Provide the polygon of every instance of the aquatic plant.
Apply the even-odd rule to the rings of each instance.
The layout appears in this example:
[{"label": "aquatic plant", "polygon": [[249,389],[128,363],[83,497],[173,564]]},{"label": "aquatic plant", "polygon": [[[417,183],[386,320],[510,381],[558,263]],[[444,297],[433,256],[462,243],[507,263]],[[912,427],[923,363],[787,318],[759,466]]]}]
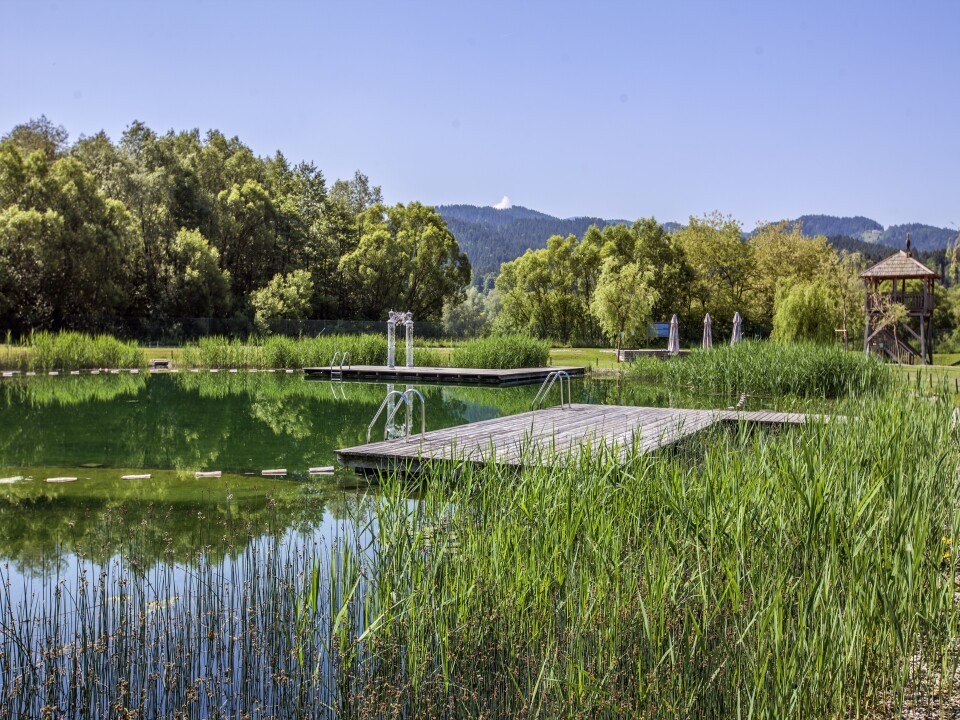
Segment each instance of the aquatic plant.
[{"label": "aquatic plant", "polygon": [[[349,353],[349,363],[356,365],[385,365],[387,358],[387,342],[385,336],[378,334],[358,335],[323,335],[315,337],[290,338],[283,336],[269,336],[264,339],[240,340],[217,336],[206,337],[186,346],[183,351],[182,362],[184,366],[195,368],[252,369],[298,369],[311,366],[329,366],[337,353]],[[415,364],[422,366],[442,366],[442,356],[436,351],[415,347]],[[398,345],[398,360],[402,365],[404,348],[401,341]]]},{"label": "aquatic plant", "polygon": [[91,335],[84,333],[65,331],[58,332],[34,331],[22,339],[18,346],[11,346],[9,341],[0,357],[0,366],[8,370],[34,371],[71,370],[103,368],[121,369],[145,368],[147,363],[143,350],[134,342],[121,341],[110,335]]},{"label": "aquatic plant", "polygon": [[486,337],[466,341],[456,346],[451,357],[451,366],[461,368],[478,368],[501,369],[547,366],[550,347],[547,342],[521,334],[506,334]]},{"label": "aquatic plant", "polygon": [[625,372],[632,377],[650,380],[667,385],[714,392],[790,395],[805,397],[836,398],[855,393],[871,392],[884,387],[892,380],[890,368],[877,360],[858,352],[847,352],[837,345],[779,343],[756,341],[745,341],[734,346],[724,345],[708,350],[694,350],[689,356],[662,360],[643,356],[630,363]]},{"label": "aquatic plant", "polygon": [[453,473],[437,469],[419,484],[420,500],[412,505],[401,478],[386,478],[376,512],[380,532],[370,573],[377,581],[343,647],[377,658],[367,712],[404,716],[765,717],[850,717],[949,694],[956,661],[955,540],[960,529],[960,438],[949,403],[899,397],[844,404],[845,422],[817,423],[781,435],[740,428],[708,432],[677,451],[654,457],[635,457],[621,468],[603,451],[563,468],[526,468],[517,477],[499,468],[462,465]]}]

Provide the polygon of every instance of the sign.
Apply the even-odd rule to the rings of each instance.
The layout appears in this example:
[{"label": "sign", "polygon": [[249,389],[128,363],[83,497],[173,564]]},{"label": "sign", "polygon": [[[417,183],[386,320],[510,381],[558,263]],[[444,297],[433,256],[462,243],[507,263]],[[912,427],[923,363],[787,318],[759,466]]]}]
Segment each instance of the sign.
[{"label": "sign", "polygon": [[660,323],[650,323],[648,327],[648,338],[652,339],[657,338],[669,338],[670,328],[670,322],[662,322]]}]

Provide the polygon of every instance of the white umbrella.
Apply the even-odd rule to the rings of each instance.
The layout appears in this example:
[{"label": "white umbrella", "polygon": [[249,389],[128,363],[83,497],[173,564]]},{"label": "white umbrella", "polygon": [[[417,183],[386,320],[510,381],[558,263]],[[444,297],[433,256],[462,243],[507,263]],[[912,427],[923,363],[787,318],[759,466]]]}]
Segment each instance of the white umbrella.
[{"label": "white umbrella", "polygon": [[742,341],[742,318],[739,312],[736,312],[733,319],[733,330],[731,338],[731,346],[736,344]]},{"label": "white umbrella", "polygon": [[676,314],[673,314],[670,324],[668,347],[667,349],[669,353],[679,353],[680,348],[679,343],[679,334],[678,319]]},{"label": "white umbrella", "polygon": [[713,344],[712,335],[712,321],[708,312],[704,320],[704,328],[702,345],[703,349],[711,349]]}]

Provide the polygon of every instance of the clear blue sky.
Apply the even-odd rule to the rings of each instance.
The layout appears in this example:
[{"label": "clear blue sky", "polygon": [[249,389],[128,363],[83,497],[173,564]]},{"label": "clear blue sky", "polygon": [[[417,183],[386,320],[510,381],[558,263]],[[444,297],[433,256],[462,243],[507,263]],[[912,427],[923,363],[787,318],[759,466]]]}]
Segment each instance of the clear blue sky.
[{"label": "clear blue sky", "polygon": [[0,0],[0,133],[41,113],[69,130],[72,139],[104,129],[115,141],[132,119],[142,120],[155,130],[219,128],[265,155],[279,149],[292,160],[312,160],[331,181],[360,169],[383,188],[387,201],[492,205],[507,194],[512,202],[563,217],[582,215],[632,219],[653,214],[663,222],[720,209],[752,227],[755,222],[812,213],[870,216],[885,225],[913,221],[945,226],[960,221],[960,1],[782,2],[454,2],[140,2]]}]

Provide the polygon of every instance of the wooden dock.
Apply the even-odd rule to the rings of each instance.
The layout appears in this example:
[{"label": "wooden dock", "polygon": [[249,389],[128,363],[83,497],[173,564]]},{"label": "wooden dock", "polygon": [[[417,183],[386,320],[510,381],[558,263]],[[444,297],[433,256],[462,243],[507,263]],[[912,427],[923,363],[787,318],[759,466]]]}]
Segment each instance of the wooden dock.
[{"label": "wooden dock", "polygon": [[[562,370],[568,373],[571,378],[582,377],[585,372],[585,367],[551,367],[504,369],[453,368],[425,367],[401,367],[389,368],[385,366],[353,365],[342,368],[342,380],[371,380],[428,383],[449,383],[494,385],[503,386],[541,383],[549,373],[556,370]],[[307,376],[328,379],[332,370],[339,375],[341,368],[337,367],[324,366],[303,368]]]},{"label": "wooden dock", "polygon": [[360,470],[384,470],[396,467],[413,469],[432,461],[465,460],[480,463],[491,461],[501,464],[519,466],[532,463],[545,464],[569,461],[586,449],[595,450],[601,446],[616,448],[623,459],[635,446],[639,453],[648,453],[666,447],[720,422],[743,422],[772,425],[803,425],[810,417],[802,414],[761,411],[707,410],[575,404],[564,407],[553,407],[434,431],[399,439],[378,442],[337,450],[339,463]]}]

